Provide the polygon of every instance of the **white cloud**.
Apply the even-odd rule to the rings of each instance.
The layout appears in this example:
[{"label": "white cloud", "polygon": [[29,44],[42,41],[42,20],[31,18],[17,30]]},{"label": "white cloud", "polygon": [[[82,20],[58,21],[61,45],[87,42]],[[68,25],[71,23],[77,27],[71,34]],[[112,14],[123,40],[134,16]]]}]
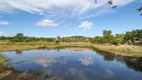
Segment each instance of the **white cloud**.
[{"label": "white cloud", "polygon": [[38,24],[35,25],[40,26],[45,26],[43,27],[48,26],[57,26],[59,24],[54,23],[54,21],[46,19],[44,20],[36,23]]},{"label": "white cloud", "polygon": [[0,21],[0,24],[4,25],[8,25],[10,23],[6,21]]},{"label": "white cloud", "polygon": [[83,21],[85,22],[81,22],[81,24],[77,27],[81,28],[86,29],[84,30],[91,29],[93,25],[93,23],[88,21],[87,21]]},{"label": "white cloud", "polygon": [[9,33],[2,31],[0,31],[0,36],[7,36],[12,37],[16,35],[16,33]]},{"label": "white cloud", "polygon": [[[107,9],[110,9],[109,5],[107,3],[108,0],[98,0],[98,2],[99,3],[95,4],[94,0],[0,0],[0,12],[7,12],[12,13],[14,11],[19,10],[27,12],[34,14],[45,15],[49,17],[47,18],[54,19],[54,21],[58,21],[58,23],[67,22],[73,21],[76,22],[80,20],[77,20],[82,18],[82,20],[83,20],[94,17],[107,12],[110,11]],[[136,0],[114,0],[114,4],[119,6],[123,6],[128,4],[134,1],[138,1]],[[83,18],[84,17],[86,18]]]},{"label": "white cloud", "polygon": [[137,1],[135,0],[114,0],[114,4],[119,6],[120,5],[121,6],[129,4],[130,2]]},{"label": "white cloud", "polygon": [[[105,5],[107,5],[107,0],[98,0],[98,4],[96,4],[95,5],[94,0],[0,0],[0,11],[5,11],[7,12],[12,9],[17,9],[32,13],[36,13],[35,12],[39,13],[43,14],[42,13],[47,11],[47,9],[51,9],[56,7],[57,8],[64,8],[71,7],[76,11],[80,13],[86,12],[87,10],[92,9],[96,9]],[[131,2],[135,1],[137,0],[114,0],[114,3],[118,5],[125,5]]]}]

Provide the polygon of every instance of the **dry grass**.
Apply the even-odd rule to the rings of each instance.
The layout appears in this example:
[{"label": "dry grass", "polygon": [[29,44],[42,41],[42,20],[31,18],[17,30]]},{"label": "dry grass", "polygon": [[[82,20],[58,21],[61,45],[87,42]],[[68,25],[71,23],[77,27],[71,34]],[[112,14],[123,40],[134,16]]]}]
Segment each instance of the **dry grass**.
[{"label": "dry grass", "polygon": [[61,48],[73,50],[85,50],[90,48],[90,46],[95,48],[99,50],[109,52],[116,53],[126,56],[142,56],[142,46],[122,45],[117,46],[113,45],[103,45],[95,44],[91,44],[87,43],[89,44],[81,43],[80,44],[74,43],[66,43],[68,44],[63,43],[59,44],[49,43],[43,43],[39,42],[41,43],[37,43],[33,42],[35,43],[22,43],[6,44],[0,44],[0,52],[14,50],[23,50],[32,49],[36,49],[36,46],[42,44],[46,45],[48,49],[49,47],[49,49],[56,48]]},{"label": "dry grass", "polygon": [[17,50],[30,49],[35,49],[37,47],[30,45],[0,45],[0,52],[6,51]]},{"label": "dry grass", "polygon": [[54,48],[60,48],[73,47],[83,47],[86,45],[84,44],[79,44],[73,43],[75,44],[71,43],[73,44],[66,43],[68,44],[62,44],[48,43],[44,43],[46,42],[42,43],[41,42],[39,43],[32,43],[20,42],[22,43],[18,43],[4,44],[0,44],[0,52],[8,51],[15,50],[22,50],[35,49],[37,48],[37,46],[42,44],[48,46],[46,47],[50,49],[51,47],[51,49]]},{"label": "dry grass", "polygon": [[142,46],[138,46],[128,45],[121,45],[117,46],[113,45],[101,45],[95,44],[97,45],[93,45],[94,47],[100,50],[108,52],[116,53],[126,56],[142,56]]}]

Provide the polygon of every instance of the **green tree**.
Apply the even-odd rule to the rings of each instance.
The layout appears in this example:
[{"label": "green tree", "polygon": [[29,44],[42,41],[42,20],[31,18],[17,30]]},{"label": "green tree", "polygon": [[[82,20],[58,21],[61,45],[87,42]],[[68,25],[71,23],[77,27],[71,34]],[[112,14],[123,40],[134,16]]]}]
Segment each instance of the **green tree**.
[{"label": "green tree", "polygon": [[56,39],[55,43],[58,44],[60,44],[60,37],[59,35]]},{"label": "green tree", "polygon": [[18,33],[17,32],[16,37],[24,37],[24,34],[22,33]]},{"label": "green tree", "polygon": [[112,31],[110,30],[104,30],[103,33],[104,42],[107,43],[112,43],[113,36],[112,35]]},{"label": "green tree", "polygon": [[124,40],[130,45],[133,40],[133,37],[131,32],[126,32],[125,37],[124,35]]},{"label": "green tree", "polygon": [[124,34],[116,34],[113,38],[113,44],[115,45],[122,44],[126,43],[124,41]]},{"label": "green tree", "polygon": [[140,30],[136,29],[138,30],[134,30],[130,32],[126,32],[125,37],[124,35],[124,40],[128,42],[128,44],[132,44],[135,45],[136,43],[134,42],[138,41],[142,41],[142,29]]},{"label": "green tree", "polygon": [[20,33],[17,33],[16,36],[13,37],[11,41],[16,42],[23,42],[24,40],[24,34]]}]

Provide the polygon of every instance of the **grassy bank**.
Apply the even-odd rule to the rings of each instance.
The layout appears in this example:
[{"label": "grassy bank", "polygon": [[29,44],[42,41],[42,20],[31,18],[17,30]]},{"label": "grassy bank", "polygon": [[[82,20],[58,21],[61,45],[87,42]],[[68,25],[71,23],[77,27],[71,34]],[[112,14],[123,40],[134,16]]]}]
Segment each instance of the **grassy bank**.
[{"label": "grassy bank", "polygon": [[71,48],[75,49],[76,48],[78,50],[82,49],[81,50],[87,49],[90,45],[86,44],[78,43],[65,43],[57,44],[53,43],[41,42],[33,42],[25,43],[27,42],[23,42],[21,43],[12,43],[0,44],[0,52],[8,51],[19,50],[24,50],[37,49],[37,46],[40,45],[44,44],[48,49],[54,49],[52,48],[63,49],[61,48],[67,49],[71,49]]},{"label": "grassy bank", "polygon": [[114,53],[120,54],[126,56],[142,56],[142,48],[141,46],[137,46],[123,45],[116,46],[114,45],[104,45],[96,44],[76,43],[64,43],[58,44],[50,43],[42,42],[34,43],[36,42],[33,42],[29,43],[13,43],[1,44],[0,47],[0,52],[6,51],[17,50],[21,50],[36,49],[37,47],[37,45],[41,45],[42,44],[46,45],[48,49],[56,48],[59,49],[65,48],[64,49],[77,50],[81,50],[92,49],[90,48],[96,49],[102,51]]},{"label": "grassy bank", "polygon": [[17,44],[13,45],[9,45],[5,44],[7,45],[2,44],[4,45],[0,45],[0,52],[8,51],[17,50],[22,50],[31,49],[35,49],[36,47],[37,46],[27,45],[15,45]]},{"label": "grassy bank", "polygon": [[93,47],[99,50],[107,52],[115,53],[125,56],[140,56],[141,58],[142,54],[142,46],[138,46],[126,45],[121,45],[117,46],[113,45],[101,45],[95,44],[97,45],[93,45]]},{"label": "grassy bank", "polygon": [[6,64],[7,63],[9,59],[3,55],[0,54],[0,64]]}]

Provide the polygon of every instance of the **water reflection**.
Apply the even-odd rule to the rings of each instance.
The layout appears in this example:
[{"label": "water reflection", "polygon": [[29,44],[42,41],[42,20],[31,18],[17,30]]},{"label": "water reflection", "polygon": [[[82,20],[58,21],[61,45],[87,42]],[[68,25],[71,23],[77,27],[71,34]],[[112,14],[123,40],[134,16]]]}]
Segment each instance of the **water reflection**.
[{"label": "water reflection", "polygon": [[67,64],[67,61],[64,56],[62,56],[56,59],[57,64],[58,63],[63,64]]},{"label": "water reflection", "polygon": [[121,56],[117,57],[115,58],[119,59],[120,62],[120,57],[121,57],[121,62],[125,63],[129,69],[130,68],[131,68],[135,70],[135,71],[139,71],[142,72],[142,57],[137,58],[135,57],[126,57]]},{"label": "water reflection", "polygon": [[56,62],[56,60],[52,60],[44,59],[39,59],[41,60],[36,60],[35,62],[40,65],[46,67],[51,65]]},{"label": "water reflection", "polygon": [[[44,72],[48,72],[48,77],[50,78],[54,77],[61,78],[65,80],[108,80],[134,80],[134,79],[138,80],[142,79],[142,57],[127,57],[110,53],[108,53],[100,51],[95,50],[95,51],[88,50],[80,51],[65,50],[61,49],[58,53],[58,50],[54,49],[55,50],[37,50],[23,51],[22,55],[18,56],[17,56],[14,51],[13,55],[12,52],[8,52],[2,53],[6,56],[13,59],[8,63],[12,65],[16,68],[16,69],[24,71],[28,71],[30,69],[34,69],[34,71],[31,71],[29,72],[37,75]],[[17,62],[17,64],[14,64],[12,63]],[[46,80],[47,80],[46,76],[45,79]]]},{"label": "water reflection", "polygon": [[21,62],[17,62],[16,64],[20,64],[25,62],[23,61],[19,61]]},{"label": "water reflection", "polygon": [[38,49],[37,54],[42,55],[44,54],[42,53],[46,50],[51,51],[52,50],[56,50],[54,51],[60,52],[60,49]]},{"label": "water reflection", "polygon": [[94,63],[93,62],[93,61],[91,57],[87,57],[83,58],[82,60],[82,58],[78,60],[81,61],[81,64],[87,66]]},{"label": "water reflection", "polygon": [[127,65],[127,67],[135,70],[135,71],[139,71],[142,72],[142,57],[134,57],[122,56],[117,54],[104,52],[96,50],[95,49],[96,52],[104,57],[104,60],[109,61],[114,61],[115,59],[119,62],[121,62]]},{"label": "water reflection", "polygon": [[17,50],[14,52],[18,55],[21,55],[22,54],[22,50]]},{"label": "water reflection", "polygon": [[93,50],[96,51],[99,55],[103,56],[105,61],[113,61],[115,58],[115,56],[118,56],[113,53],[110,53],[97,50]]}]

